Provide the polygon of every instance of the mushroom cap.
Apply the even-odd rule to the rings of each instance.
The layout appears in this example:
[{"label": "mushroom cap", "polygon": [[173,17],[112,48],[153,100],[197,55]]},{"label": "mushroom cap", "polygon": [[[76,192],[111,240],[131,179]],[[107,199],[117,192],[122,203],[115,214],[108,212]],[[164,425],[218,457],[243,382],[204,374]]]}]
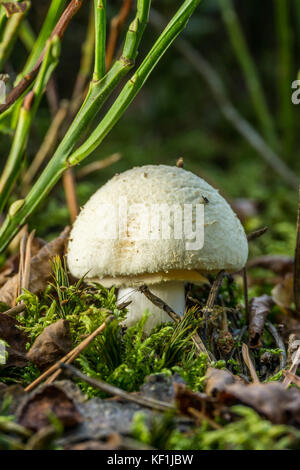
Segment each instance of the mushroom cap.
[{"label": "mushroom cap", "polygon": [[[156,165],[147,165],[129,170],[115,176],[97,191],[84,206],[74,224],[70,236],[68,247],[67,262],[72,275],[79,278],[85,275],[87,280],[98,280],[104,285],[115,285],[119,287],[130,284],[152,283],[170,280],[197,280],[197,273],[214,273],[223,269],[229,272],[239,271],[246,264],[248,253],[248,242],[243,228],[237,216],[219,192],[197,175],[176,166]],[[134,213],[128,212],[127,223],[127,239],[115,235],[120,223],[119,212],[125,199],[128,208],[136,204],[143,204],[152,216],[154,204],[166,204],[170,207],[176,205],[182,208],[186,205],[204,204],[204,243],[201,249],[187,249],[187,243],[192,241],[185,238],[184,229],[182,239],[175,239],[173,233],[175,218],[171,216],[169,222],[172,236],[168,239],[133,239],[131,235],[138,221]],[[138,211],[139,221],[148,215]]]}]

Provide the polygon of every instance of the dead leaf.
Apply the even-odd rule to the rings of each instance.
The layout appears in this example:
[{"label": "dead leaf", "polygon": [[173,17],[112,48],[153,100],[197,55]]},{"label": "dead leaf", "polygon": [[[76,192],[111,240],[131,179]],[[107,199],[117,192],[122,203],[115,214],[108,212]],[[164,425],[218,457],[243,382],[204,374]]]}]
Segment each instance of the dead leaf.
[{"label": "dead leaf", "polygon": [[205,390],[206,394],[212,397],[217,397],[219,393],[225,389],[227,385],[232,384],[236,382],[236,377],[229,371],[220,369],[216,369],[210,366],[207,370],[206,375],[207,379],[206,380]]},{"label": "dead leaf", "polygon": [[265,384],[255,384],[245,385],[237,383],[227,386],[225,390],[219,395],[220,402],[230,406],[234,404],[239,403],[252,407],[255,411],[262,415],[275,424],[286,424],[300,427],[300,392],[295,388],[286,390],[282,383],[274,382]]},{"label": "dead leaf", "polygon": [[66,354],[72,349],[72,342],[70,334],[69,321],[61,319],[56,322],[46,327],[43,331],[37,338],[27,354],[27,359],[34,364],[40,369],[43,370],[51,365]]},{"label": "dead leaf", "polygon": [[216,398],[209,396],[206,394],[197,392],[193,392],[184,385],[183,384],[175,383],[174,385],[175,395],[174,399],[178,409],[181,413],[189,416],[193,416],[189,410],[192,409],[199,410],[204,417],[206,416],[210,419],[213,419],[221,414],[225,406],[219,404]]},{"label": "dead leaf", "polygon": [[268,315],[273,304],[273,298],[265,294],[261,296],[253,298],[250,303],[250,309],[249,332],[249,347],[254,348],[260,347],[260,338],[263,332],[266,319]]},{"label": "dead leaf", "polygon": [[4,340],[9,346],[7,350],[8,356],[6,363],[2,367],[16,366],[17,367],[23,367],[27,364],[26,355],[26,350],[27,336],[25,332],[18,328],[18,324],[17,320],[10,316],[4,313],[0,313],[0,339]]},{"label": "dead leaf", "polygon": [[[30,276],[29,289],[32,293],[37,294],[43,292],[51,278],[51,271],[50,260],[57,255],[62,256],[64,253],[70,230],[67,226],[62,233],[56,238],[41,248],[35,256],[31,259],[30,268]],[[12,307],[14,302],[16,293],[18,286],[18,275],[15,275],[6,282],[0,289],[0,301]]]},{"label": "dead leaf", "polygon": [[71,428],[81,423],[81,416],[73,399],[59,386],[53,384],[40,387],[37,391],[33,392],[22,406],[18,414],[18,422],[23,426],[34,431],[38,431],[43,428],[50,425],[49,417],[52,413],[60,420],[64,428]]},{"label": "dead leaf", "polygon": [[285,314],[293,313],[291,306],[294,300],[293,281],[293,273],[287,273],[284,278],[283,281],[276,285],[272,290],[272,296],[275,303],[280,307],[281,311]]}]

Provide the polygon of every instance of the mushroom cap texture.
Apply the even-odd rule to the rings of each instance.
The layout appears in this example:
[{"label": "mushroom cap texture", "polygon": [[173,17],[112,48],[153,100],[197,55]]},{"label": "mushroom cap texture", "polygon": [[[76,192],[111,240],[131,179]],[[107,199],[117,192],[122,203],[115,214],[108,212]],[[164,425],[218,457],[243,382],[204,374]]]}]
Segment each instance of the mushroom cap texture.
[{"label": "mushroom cap texture", "polygon": [[[219,192],[197,175],[176,166],[156,165],[147,165],[129,170],[115,176],[97,191],[84,206],[76,220],[70,235],[67,258],[68,265],[72,275],[78,278],[86,275],[86,279],[99,280],[112,277],[115,285],[124,285],[124,277],[142,275],[161,272],[170,273],[174,270],[197,270],[203,273],[215,273],[222,269],[231,272],[240,270],[246,264],[248,253],[248,242],[243,228],[237,216]],[[120,203],[126,197],[127,209],[134,204],[142,204],[148,208],[153,204],[180,205],[183,210],[184,204],[204,204],[204,246],[198,250],[188,250],[185,243],[192,241],[185,238],[184,233],[182,239],[175,239],[173,235],[174,217],[170,217],[171,238],[167,239],[145,239],[135,240],[116,237],[119,221],[118,214]],[[127,225],[129,233],[136,222],[136,217],[128,210]],[[123,278],[123,282],[118,282],[118,277]]]}]

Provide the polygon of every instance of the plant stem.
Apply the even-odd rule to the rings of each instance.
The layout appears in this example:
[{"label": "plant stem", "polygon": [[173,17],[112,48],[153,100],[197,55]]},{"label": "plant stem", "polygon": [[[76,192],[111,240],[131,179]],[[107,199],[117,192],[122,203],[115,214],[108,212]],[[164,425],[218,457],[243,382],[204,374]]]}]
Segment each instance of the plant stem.
[{"label": "plant stem", "polygon": [[95,16],[95,61],[93,79],[96,81],[101,79],[105,74],[105,60],[106,38],[106,0],[94,0]]},{"label": "plant stem", "polygon": [[131,78],[126,84],[118,97],[106,115],[102,120],[98,126],[82,146],[75,151],[68,160],[68,164],[72,166],[77,164],[83,160],[94,150],[98,147],[108,133],[120,118],[144,84],[150,74],[168,48],[181,31],[183,30],[189,18],[201,0],[186,0],[162,33],[140,66]]},{"label": "plant stem", "polygon": [[102,80],[91,83],[90,89],[86,99],[52,159],[24,201],[23,205],[19,208],[9,212],[8,216],[0,230],[0,252],[4,249],[17,231],[24,223],[38,205],[50,191],[67,167],[74,165],[85,158],[102,141],[130,104],[162,56],[177,36],[184,28],[188,20],[201,0],[186,0],[182,5],[156,42],[143,62],[134,75],[127,83],[107,114],[85,144],[76,151],[71,159],[68,158],[73,150],[82,133],[94,118],[102,105],[120,81],[132,67],[136,56],[139,44],[148,19],[150,0],[139,0],[137,6],[137,14],[135,19],[131,24],[126,36],[123,53],[120,59],[115,63]]},{"label": "plant stem", "polygon": [[19,29],[22,21],[27,12],[30,7],[30,3],[27,1],[27,9],[23,12],[17,13],[11,16],[7,22],[0,45],[0,70],[2,70],[4,65],[10,54],[12,50],[16,40],[18,36]]},{"label": "plant stem", "polygon": [[21,164],[29,133],[32,122],[37,110],[46,85],[50,77],[58,62],[58,58],[60,47],[59,40],[56,35],[49,43],[43,63],[32,91],[26,97],[22,106],[16,131],[8,159],[0,180],[0,212],[2,212],[18,175],[21,169]]},{"label": "plant stem", "polygon": [[232,2],[232,0],[219,0],[222,15],[228,31],[233,49],[243,72],[244,76],[253,104],[260,125],[265,138],[272,147],[276,149],[279,145],[275,129],[274,123],[265,98],[264,93],[257,71],[255,64],[252,58],[240,23]]}]

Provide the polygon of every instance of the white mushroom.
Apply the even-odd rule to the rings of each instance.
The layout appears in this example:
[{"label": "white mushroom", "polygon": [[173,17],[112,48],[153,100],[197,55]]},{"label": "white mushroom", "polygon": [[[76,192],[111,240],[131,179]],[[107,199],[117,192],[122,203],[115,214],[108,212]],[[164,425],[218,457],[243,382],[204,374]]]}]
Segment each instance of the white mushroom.
[{"label": "white mushroom", "polygon": [[[198,176],[181,168],[162,165],[148,165],[141,167],[137,167],[115,176],[96,192],[85,205],[74,224],[70,237],[67,260],[71,274],[79,278],[86,274],[86,280],[99,282],[106,287],[114,285],[119,288],[118,299],[121,302],[130,300],[126,322],[129,327],[140,319],[146,308],[151,314],[145,325],[145,331],[149,332],[156,324],[170,321],[170,316],[154,305],[136,288],[146,283],[153,293],[162,299],[179,314],[183,315],[185,308],[184,282],[202,283],[208,273],[216,273],[223,269],[227,272],[234,272],[244,267],[248,254],[248,245],[245,233],[239,219],[219,192]],[[204,243],[202,248],[201,241],[201,208],[204,208]],[[188,231],[188,221],[191,225]]]}]

